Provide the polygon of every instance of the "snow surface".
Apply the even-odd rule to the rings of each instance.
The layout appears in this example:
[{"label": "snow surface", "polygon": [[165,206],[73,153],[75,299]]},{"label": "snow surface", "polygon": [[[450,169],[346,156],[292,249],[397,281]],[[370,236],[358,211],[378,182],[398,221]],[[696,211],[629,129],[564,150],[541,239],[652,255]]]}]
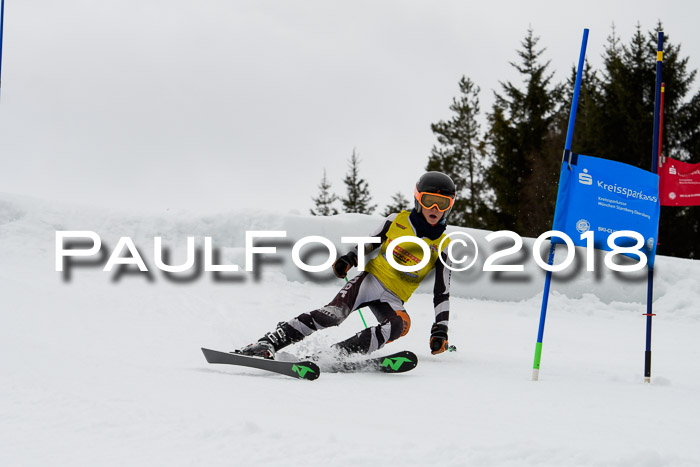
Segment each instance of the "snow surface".
[{"label": "snow surface", "polygon": [[[0,194],[0,293],[3,313],[0,329],[0,466],[88,465],[180,465],[233,466],[257,465],[636,466],[699,466],[700,316],[700,262],[658,257],[655,278],[652,384],[643,383],[646,283],[644,274],[562,273],[552,286],[539,382],[530,381],[544,275],[525,253],[526,273],[454,273],[449,340],[459,351],[432,357],[427,342],[433,315],[430,287],[422,288],[406,305],[413,322],[410,334],[381,351],[410,349],[420,357],[417,369],[405,374],[324,374],[313,383],[247,369],[207,365],[199,347],[229,350],[251,342],[283,320],[327,303],[343,284],[329,274],[304,275],[291,264],[291,243],[306,235],[323,235],[340,245],[340,236],[368,235],[382,219],[376,216],[343,215],[326,218],[266,212],[236,211],[207,216],[171,212],[140,216]],[[162,236],[175,264],[183,261],[186,236],[195,236],[200,247],[204,236],[212,236],[221,263],[243,265],[245,230],[287,230],[288,238],[278,243],[279,253],[258,265],[259,274],[195,272],[169,276],[153,266],[153,236]],[[103,261],[69,268],[69,274],[54,271],[56,230],[93,230],[101,236],[107,256],[121,236],[131,236],[151,272],[102,272]],[[354,313],[340,327],[318,333],[290,350],[301,355],[351,335],[362,328],[361,318]],[[487,253],[486,232],[466,229]],[[326,258],[320,253],[308,262],[319,264]],[[375,322],[367,309],[364,319]]]}]

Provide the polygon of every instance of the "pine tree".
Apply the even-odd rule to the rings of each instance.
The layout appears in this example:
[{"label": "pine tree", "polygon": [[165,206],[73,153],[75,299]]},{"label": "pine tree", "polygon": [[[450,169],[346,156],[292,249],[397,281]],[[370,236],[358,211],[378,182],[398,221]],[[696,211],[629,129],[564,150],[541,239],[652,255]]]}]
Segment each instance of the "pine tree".
[{"label": "pine tree", "polygon": [[411,208],[409,200],[400,192],[398,192],[392,196],[392,203],[385,208],[383,215],[388,216],[391,214],[400,212],[403,210],[410,210]]},{"label": "pine tree", "polygon": [[647,40],[639,24],[629,44],[622,44],[615,34],[614,28],[608,39],[604,55],[604,67],[602,85],[602,98],[599,104],[600,144],[598,156],[625,163],[648,170],[650,169],[655,89],[654,91],[656,54],[650,55]]},{"label": "pine tree", "polygon": [[433,146],[426,170],[431,171],[440,171],[450,176],[457,186],[457,197],[450,215],[450,224],[474,227],[484,227],[484,222],[482,218],[485,209],[483,184],[484,158],[484,145],[480,139],[478,117],[480,111],[479,96],[480,88],[464,75],[459,81],[460,93],[459,98],[454,98],[450,108],[455,114],[450,120],[430,125],[433,133],[437,135],[438,145]]},{"label": "pine tree", "polygon": [[[654,110],[657,31],[664,27],[658,22],[656,30],[644,34],[639,24],[629,44],[624,45],[615,34],[614,27],[605,49],[601,93],[596,109],[599,134],[595,155],[627,163],[647,170],[651,170]],[[670,44],[669,35],[664,35],[663,78],[665,85],[663,132],[663,154],[687,162],[700,162],[700,92],[688,96],[697,72],[688,70],[688,58],[680,56],[680,45]],[[695,258],[700,257],[700,246],[696,243],[700,230],[700,207],[673,208],[664,206],[661,211],[658,254]]]},{"label": "pine tree", "polygon": [[311,209],[310,211],[312,215],[319,216],[329,216],[338,214],[338,210],[332,205],[338,200],[338,196],[330,192],[331,186],[330,182],[327,179],[326,171],[324,168],[322,180],[319,186],[319,195],[313,199],[317,210]]},{"label": "pine tree", "polygon": [[372,214],[377,206],[371,204],[371,197],[367,183],[364,179],[360,178],[359,171],[359,165],[360,161],[355,149],[354,149],[349,162],[349,171],[344,180],[347,190],[347,196],[341,200],[345,212],[350,213]]},{"label": "pine tree", "polygon": [[[688,71],[688,64],[689,58],[680,56],[681,46],[669,43],[669,35],[664,35],[664,48],[662,77],[665,84],[663,141],[664,152],[671,157],[688,162],[700,162],[700,91],[688,96],[697,75],[697,70]],[[650,63],[655,67],[657,36],[655,31],[648,31],[648,53],[651,57]],[[664,30],[660,21],[657,26],[657,30]]]},{"label": "pine tree", "polygon": [[[663,128],[663,154],[685,162],[700,163],[700,91],[688,97],[697,72],[688,70],[688,57],[681,57],[680,52],[681,46],[669,43],[669,35],[665,34],[662,78],[665,85]],[[700,258],[700,245],[697,240],[700,236],[700,205],[682,208],[662,207],[659,231],[659,246],[657,252],[661,254],[691,258]],[[653,62],[656,57],[657,41],[656,31],[649,31],[647,46]],[[651,167],[651,138],[648,138],[647,167]],[[663,26],[659,21],[656,30],[663,31]]]},{"label": "pine tree", "polygon": [[556,198],[556,182],[558,176],[564,137],[557,123],[561,121],[561,86],[552,84],[553,74],[546,72],[550,62],[541,63],[540,58],[545,49],[537,49],[538,39],[530,28],[517,53],[521,60],[520,64],[510,63],[523,76],[524,86],[519,88],[510,82],[501,83],[502,93],[495,93],[496,101],[489,116],[489,141],[492,151],[492,162],[486,173],[487,186],[494,191],[496,214],[489,227],[493,229],[506,229],[513,230],[524,236],[537,236],[551,226]]},{"label": "pine tree", "polygon": [[[579,154],[594,156],[598,154],[600,134],[598,121],[600,117],[599,107],[602,100],[600,89],[602,85],[597,73],[586,59],[584,65],[576,116],[574,137],[572,150]],[[561,104],[562,110],[559,115],[559,131],[565,135],[568,129],[569,117],[569,112],[574,93],[577,70],[576,66],[572,66],[571,72],[566,84]],[[559,151],[563,150],[563,144]]]}]

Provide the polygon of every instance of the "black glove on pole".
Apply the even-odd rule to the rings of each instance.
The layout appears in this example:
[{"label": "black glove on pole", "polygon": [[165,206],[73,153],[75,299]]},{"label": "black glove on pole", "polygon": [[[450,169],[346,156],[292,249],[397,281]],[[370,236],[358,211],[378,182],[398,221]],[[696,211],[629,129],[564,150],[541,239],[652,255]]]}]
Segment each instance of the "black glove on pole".
[{"label": "black glove on pole", "polygon": [[431,329],[430,348],[433,355],[441,353],[448,349],[448,325],[442,324],[434,323]]},{"label": "black glove on pole", "polygon": [[339,278],[345,278],[350,268],[358,266],[357,254],[353,251],[351,251],[345,255],[341,256],[334,262],[333,267],[333,271],[335,275]]}]

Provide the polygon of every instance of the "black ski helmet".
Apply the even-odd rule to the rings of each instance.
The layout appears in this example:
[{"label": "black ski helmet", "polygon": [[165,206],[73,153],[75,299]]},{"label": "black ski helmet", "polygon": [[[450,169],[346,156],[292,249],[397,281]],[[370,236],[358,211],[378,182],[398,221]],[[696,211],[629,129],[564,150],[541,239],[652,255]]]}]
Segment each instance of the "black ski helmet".
[{"label": "black ski helmet", "polygon": [[[456,189],[453,181],[447,174],[436,171],[431,171],[422,175],[416,184],[416,193],[426,192],[440,194],[454,198],[456,195]],[[420,205],[417,197],[414,196],[414,204],[416,211],[420,212]],[[451,209],[445,212],[443,217],[447,217],[451,210]]]}]

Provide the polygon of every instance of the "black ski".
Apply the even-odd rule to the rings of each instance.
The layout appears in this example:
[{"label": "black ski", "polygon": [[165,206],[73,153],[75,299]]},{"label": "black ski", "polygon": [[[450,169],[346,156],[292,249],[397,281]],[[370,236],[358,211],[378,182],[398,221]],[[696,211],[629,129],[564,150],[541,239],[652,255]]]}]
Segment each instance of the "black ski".
[{"label": "black ski", "polygon": [[261,357],[256,357],[201,348],[208,363],[213,364],[225,364],[249,367],[272,372],[288,376],[299,379],[314,380],[320,376],[320,369],[316,364],[310,361],[289,362],[265,359]]},{"label": "black ski", "polygon": [[332,363],[328,369],[324,367],[324,371],[333,372],[372,372],[395,373],[401,373],[409,371],[415,368],[418,362],[417,356],[413,352],[407,351],[402,351],[396,353],[380,357],[370,357],[359,361],[347,360]]}]

